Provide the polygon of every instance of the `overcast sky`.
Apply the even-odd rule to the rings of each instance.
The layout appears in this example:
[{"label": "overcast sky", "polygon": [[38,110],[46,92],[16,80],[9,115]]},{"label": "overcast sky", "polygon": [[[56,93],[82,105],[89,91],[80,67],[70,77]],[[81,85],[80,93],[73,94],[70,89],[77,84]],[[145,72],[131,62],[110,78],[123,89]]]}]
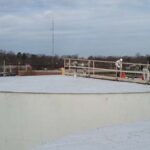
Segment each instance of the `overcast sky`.
[{"label": "overcast sky", "polygon": [[96,55],[94,56],[103,55],[107,56],[110,55],[117,55],[121,56],[126,55],[135,55],[139,53],[143,55],[150,54],[150,0],[0,0],[0,49],[11,50],[15,52],[21,51],[22,52],[26,52],[52,55],[52,16],[54,17],[55,31],[54,29],[55,41],[55,54],[59,55],[76,54],[83,56]]}]

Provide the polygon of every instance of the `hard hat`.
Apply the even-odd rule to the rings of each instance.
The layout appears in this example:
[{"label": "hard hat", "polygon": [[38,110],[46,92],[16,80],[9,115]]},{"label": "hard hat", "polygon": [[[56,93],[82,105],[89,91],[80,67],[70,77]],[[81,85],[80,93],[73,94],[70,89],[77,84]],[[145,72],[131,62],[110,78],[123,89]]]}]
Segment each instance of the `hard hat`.
[{"label": "hard hat", "polygon": [[120,61],[123,61],[122,57],[121,59],[120,57]]}]

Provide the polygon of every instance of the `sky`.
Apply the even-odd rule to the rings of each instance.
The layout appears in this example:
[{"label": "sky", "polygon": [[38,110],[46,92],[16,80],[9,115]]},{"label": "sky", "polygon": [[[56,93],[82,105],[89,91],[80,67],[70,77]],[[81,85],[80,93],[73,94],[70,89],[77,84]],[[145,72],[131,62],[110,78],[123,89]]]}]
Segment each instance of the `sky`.
[{"label": "sky", "polygon": [[0,0],[0,49],[12,51],[16,53],[21,52],[40,54],[52,55],[52,37],[53,33],[52,20],[54,20],[54,55],[60,55],[99,56],[108,56],[112,55],[121,56],[127,55],[130,56],[138,54],[145,55],[150,54],[150,0]]}]

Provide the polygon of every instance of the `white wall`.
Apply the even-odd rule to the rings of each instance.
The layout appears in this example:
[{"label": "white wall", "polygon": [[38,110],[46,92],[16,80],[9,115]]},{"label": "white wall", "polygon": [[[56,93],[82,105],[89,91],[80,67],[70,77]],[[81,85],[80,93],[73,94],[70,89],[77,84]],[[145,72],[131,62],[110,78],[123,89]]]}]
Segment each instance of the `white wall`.
[{"label": "white wall", "polygon": [[85,130],[114,124],[125,123],[143,120],[150,120],[150,93],[143,93],[121,94],[40,94],[18,93],[0,93],[0,150],[30,150],[53,139],[72,133],[80,132]]}]

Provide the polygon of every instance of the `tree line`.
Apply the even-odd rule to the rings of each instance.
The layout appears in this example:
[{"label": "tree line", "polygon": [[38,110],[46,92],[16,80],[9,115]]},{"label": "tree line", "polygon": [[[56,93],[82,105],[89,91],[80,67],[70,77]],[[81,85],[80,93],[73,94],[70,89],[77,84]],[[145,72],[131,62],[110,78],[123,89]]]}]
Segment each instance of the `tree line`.
[{"label": "tree line", "polygon": [[[65,57],[70,58],[82,58],[77,55],[73,55],[57,56],[58,55],[52,56],[44,55],[40,54],[36,54],[24,53],[20,52],[16,53],[9,51],[0,50],[0,65],[2,66],[5,60],[6,65],[31,65],[33,69],[40,70],[45,68],[50,69],[57,69],[63,67],[64,63],[63,61]],[[139,53],[134,56],[123,56],[123,62],[144,63],[150,63],[150,55],[141,56]],[[95,60],[113,61],[115,61],[121,57],[115,56],[90,56],[86,59]]]},{"label": "tree line", "polygon": [[4,50],[0,50],[0,65],[3,65],[5,59],[6,66],[7,65],[31,65],[33,69],[38,70],[45,69],[43,68],[52,69],[57,69],[63,67],[63,57],[55,56],[51,56],[36,54],[25,53],[19,52],[18,53],[3,51]]}]

